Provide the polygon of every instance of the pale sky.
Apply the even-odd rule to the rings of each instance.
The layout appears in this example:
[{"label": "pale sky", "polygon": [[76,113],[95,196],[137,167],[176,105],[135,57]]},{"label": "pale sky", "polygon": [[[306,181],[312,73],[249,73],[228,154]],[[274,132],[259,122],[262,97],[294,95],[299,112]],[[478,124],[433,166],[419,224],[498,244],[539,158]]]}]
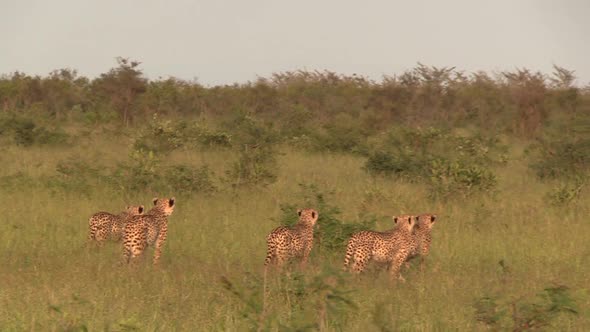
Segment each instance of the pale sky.
[{"label": "pale sky", "polygon": [[205,85],[228,84],[268,77],[271,73],[297,69],[328,70],[346,74],[358,73],[380,81],[383,74],[392,75],[414,67],[418,62],[435,66],[453,66],[469,72],[474,70],[499,71],[524,67],[550,74],[553,63],[576,71],[579,86],[590,82],[590,0],[507,0],[485,1],[472,0],[394,1],[302,0],[293,1],[249,0],[153,1],[111,0],[91,1],[87,0],[17,1],[0,0],[0,75],[18,70],[30,74],[45,75],[56,68],[72,68],[91,78],[116,66],[115,57],[121,56],[140,61],[144,73],[151,79],[172,76],[188,80],[195,79]]}]

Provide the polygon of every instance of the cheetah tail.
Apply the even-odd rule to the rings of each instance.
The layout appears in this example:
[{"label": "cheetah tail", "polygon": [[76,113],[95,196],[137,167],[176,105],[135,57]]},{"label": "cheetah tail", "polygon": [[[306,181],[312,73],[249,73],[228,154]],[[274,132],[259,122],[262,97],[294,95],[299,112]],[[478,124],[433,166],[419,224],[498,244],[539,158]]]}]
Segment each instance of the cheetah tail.
[{"label": "cheetah tail", "polygon": [[276,244],[273,240],[269,239],[267,239],[267,247],[268,247],[264,265],[266,266],[272,262],[273,257],[276,257]]},{"label": "cheetah tail", "polygon": [[347,270],[351,259],[354,253],[352,240],[349,240],[346,251],[344,262],[344,269]]}]

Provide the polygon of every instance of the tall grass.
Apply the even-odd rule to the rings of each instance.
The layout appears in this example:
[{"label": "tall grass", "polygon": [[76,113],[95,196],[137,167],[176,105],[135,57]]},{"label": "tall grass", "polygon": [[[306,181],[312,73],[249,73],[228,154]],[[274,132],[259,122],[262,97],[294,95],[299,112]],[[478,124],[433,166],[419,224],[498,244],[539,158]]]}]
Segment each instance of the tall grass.
[{"label": "tall grass", "polygon": [[[496,195],[481,195],[462,200],[432,201],[425,184],[385,177],[372,177],[362,169],[366,159],[355,155],[323,154],[282,149],[279,155],[276,181],[264,187],[235,188],[223,183],[222,175],[238,157],[232,150],[183,150],[170,153],[167,162],[194,165],[207,164],[218,176],[222,189],[215,192],[182,195],[172,192],[125,192],[98,182],[90,182],[86,196],[67,189],[45,187],[35,184],[0,191],[0,268],[0,330],[115,330],[220,330],[239,331],[259,328],[273,330],[301,329],[390,331],[405,330],[480,330],[486,327],[475,319],[474,303],[484,296],[495,296],[508,302],[528,299],[553,284],[567,285],[578,307],[578,315],[560,314],[552,323],[553,329],[565,331],[590,330],[590,249],[588,245],[590,197],[586,191],[569,206],[549,206],[544,195],[553,184],[541,182],[529,168],[520,150],[513,148],[507,166],[496,169],[498,187]],[[265,307],[262,311],[262,289],[266,234],[277,225],[283,204],[300,204],[304,200],[299,183],[316,185],[325,192],[333,192],[325,199],[342,210],[342,219],[354,222],[369,214],[376,216],[379,231],[391,227],[391,215],[404,213],[435,212],[441,220],[435,225],[433,246],[423,271],[414,266],[404,272],[407,283],[390,283],[386,272],[377,269],[357,278],[340,272],[344,252],[335,255],[314,250],[308,268],[303,271],[294,268],[282,274],[269,274]],[[122,248],[113,243],[99,250],[85,246],[88,217],[98,210],[119,211],[128,203],[149,205],[153,195],[176,195],[178,205],[169,222],[169,235],[160,267],[152,268],[149,258],[134,267],[120,265]],[[57,163],[72,157],[92,165],[111,166],[128,159],[128,146],[101,134],[68,147],[41,148],[8,146],[3,149],[1,177],[20,173],[34,178],[54,174]]]}]

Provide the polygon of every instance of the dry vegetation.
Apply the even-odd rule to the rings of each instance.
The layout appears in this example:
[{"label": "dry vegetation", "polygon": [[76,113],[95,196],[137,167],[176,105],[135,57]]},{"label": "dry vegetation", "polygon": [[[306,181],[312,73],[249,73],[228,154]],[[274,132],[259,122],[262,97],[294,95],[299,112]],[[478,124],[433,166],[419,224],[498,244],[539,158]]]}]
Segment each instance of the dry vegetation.
[{"label": "dry vegetation", "polygon": [[[422,66],[379,82],[327,72],[289,72],[241,85],[210,87],[174,79],[151,81],[144,78],[137,62],[120,59],[117,67],[93,80],[77,76],[74,70],[59,70],[43,78],[16,73],[0,77],[0,194],[4,203],[0,209],[0,330],[110,330],[352,330],[387,331],[410,330],[522,330],[544,328],[566,331],[590,330],[590,291],[587,278],[590,273],[588,168],[590,161],[590,93],[574,85],[573,72],[557,67],[551,76],[524,70],[490,76],[484,73],[466,74],[453,69]],[[346,237],[357,228],[390,229],[392,214],[428,212],[438,214],[432,250],[423,272],[415,265],[404,273],[407,283],[393,283],[378,268],[357,279],[341,271]],[[85,246],[88,216],[99,210],[118,211],[128,204],[149,204],[153,196],[176,196],[178,206],[170,218],[169,235],[160,267],[155,270],[147,259],[136,267],[120,266],[122,247],[113,243],[99,250]],[[320,212],[318,238],[308,268],[269,276],[264,297],[262,267],[265,255],[265,234],[278,225],[295,221],[297,207],[313,206]]]}]

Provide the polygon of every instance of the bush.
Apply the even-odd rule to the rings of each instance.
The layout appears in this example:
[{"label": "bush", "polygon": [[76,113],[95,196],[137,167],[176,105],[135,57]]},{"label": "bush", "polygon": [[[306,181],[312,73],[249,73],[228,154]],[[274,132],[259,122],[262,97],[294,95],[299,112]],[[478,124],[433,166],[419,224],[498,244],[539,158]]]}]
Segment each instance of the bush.
[{"label": "bush", "polygon": [[17,145],[28,147],[34,145],[58,145],[67,142],[69,135],[59,128],[50,130],[42,126],[38,126],[33,120],[29,118],[11,115],[7,115],[0,119],[0,133],[12,138],[12,142]]},{"label": "bush", "polygon": [[265,186],[275,182],[277,178],[277,171],[276,153],[271,147],[252,146],[244,145],[240,148],[238,161],[232,164],[231,169],[227,171],[228,181],[235,187],[246,185],[260,185]]},{"label": "bush", "polygon": [[430,165],[430,171],[429,182],[431,189],[429,192],[432,198],[448,198],[454,195],[458,195],[462,197],[467,197],[477,192],[489,192],[493,190],[497,183],[496,177],[490,170],[480,166],[474,165],[467,165],[461,162],[452,162],[442,159],[432,161]]},{"label": "bush", "polygon": [[133,148],[137,150],[142,150],[151,151],[159,153],[167,153],[180,148],[193,148],[198,146],[215,147],[231,147],[231,135],[225,132],[216,132],[210,130],[203,124],[181,120],[176,121],[160,119],[155,113],[152,119],[136,138]]},{"label": "bush", "polygon": [[316,185],[299,184],[303,197],[301,201],[297,203],[290,203],[281,205],[282,214],[278,222],[283,225],[293,226],[297,223],[298,219],[296,212],[298,208],[312,208],[318,211],[319,217],[315,231],[315,236],[317,243],[318,251],[324,250],[330,253],[341,253],[346,247],[348,240],[353,233],[374,228],[376,223],[376,218],[369,216],[365,219],[355,223],[347,222],[343,221],[340,217],[341,212],[339,208],[326,202],[326,195],[318,190]]},{"label": "bush", "polygon": [[80,160],[80,159],[73,157],[66,160],[59,161],[56,166],[55,170],[57,174],[44,179],[38,179],[39,183],[44,183],[48,188],[54,191],[71,191],[88,196],[89,196],[97,183],[108,183],[108,175],[97,167]]},{"label": "bush", "polygon": [[588,174],[590,167],[590,139],[581,139],[576,141],[544,142],[540,143],[535,149],[537,153],[530,165],[540,179],[570,179],[582,175]]},{"label": "bush", "polygon": [[209,193],[215,191],[216,187],[213,180],[214,176],[208,166],[194,167],[186,165],[179,165],[163,166],[159,157],[152,151],[147,152],[143,150],[135,150],[130,153],[130,161],[122,165],[113,173],[113,177],[117,185],[129,191],[140,190],[147,190],[155,192],[175,192],[182,193],[186,195],[196,193]]},{"label": "bush", "polygon": [[202,193],[209,193],[215,191],[216,187],[213,181],[213,175],[208,166],[192,167],[185,165],[176,165],[169,167],[165,170],[165,174],[161,180],[163,183],[162,185],[166,187],[168,192],[175,192],[187,194],[199,192]]},{"label": "bush", "polygon": [[246,185],[260,185],[264,186],[275,182],[277,177],[278,165],[276,159],[277,152],[276,145],[279,140],[277,132],[271,126],[261,122],[244,113],[237,113],[234,119],[225,125],[234,127],[235,135],[234,145],[239,155],[238,160],[232,164],[231,168],[226,174],[229,182],[235,187]]},{"label": "bush", "polygon": [[412,181],[418,181],[429,184],[432,198],[449,198],[454,195],[465,197],[469,196],[476,192],[489,192],[496,186],[496,179],[489,165],[500,165],[506,162],[506,148],[498,143],[498,139],[479,136],[466,137],[454,135],[434,128],[411,130],[407,128],[398,128],[390,131],[376,142],[376,149],[369,154],[364,166],[365,171],[373,175],[394,176]]},{"label": "bush", "polygon": [[561,116],[556,118],[552,126],[546,129],[543,137],[538,139],[536,143],[532,144],[527,150],[529,154],[530,162],[529,166],[537,175],[542,180],[560,179],[563,180],[575,180],[580,177],[587,177],[590,173],[590,113],[586,112],[570,117]]},{"label": "bush", "polygon": [[23,146],[32,146],[35,140],[34,130],[36,126],[33,121],[28,119],[23,120],[15,121],[13,125],[14,135],[13,134],[15,144]]},{"label": "bush", "polygon": [[571,204],[579,198],[583,188],[587,182],[587,178],[579,177],[572,181],[562,184],[555,188],[546,195],[546,198],[551,205],[556,206],[565,206]]},{"label": "bush", "polygon": [[137,137],[133,146],[134,150],[140,150],[151,151],[161,153],[168,153],[186,144],[187,140],[185,133],[187,125],[184,121],[174,123],[170,120],[161,120],[156,113],[154,114],[151,120],[145,128],[141,131],[139,136]]},{"label": "bush", "polygon": [[489,328],[496,330],[510,330],[514,331],[535,330],[551,327],[551,323],[562,313],[577,315],[578,314],[574,300],[571,297],[569,288],[563,285],[549,286],[533,297],[525,298],[519,298],[518,300],[508,301],[501,296],[486,296],[477,300],[474,305],[476,320],[484,324]]},{"label": "bush", "polygon": [[316,130],[311,133],[311,137],[314,137],[315,149],[319,151],[344,152],[349,153],[357,153],[366,155],[368,149],[366,146],[366,139],[368,134],[362,130],[358,121],[350,116],[342,114],[337,116],[334,120],[327,124],[320,130]]},{"label": "bush", "polygon": [[[222,276],[219,281],[224,290],[233,296],[241,305],[240,317],[244,324],[238,330],[279,331],[303,331],[312,330],[325,331],[329,325],[336,330],[345,330],[344,322],[351,309],[357,309],[356,305],[350,298],[351,290],[343,272],[325,267],[320,273],[311,274],[294,271],[286,275],[280,275],[278,284],[266,278],[262,279],[258,276],[247,272],[242,273],[241,284]],[[280,303],[287,304],[287,306],[280,306],[269,305],[269,303]],[[290,313],[286,317],[280,314],[286,310]]]},{"label": "bush", "polygon": [[369,156],[364,166],[365,171],[373,175],[389,175],[408,178],[414,176],[418,177],[422,175],[423,171],[422,166],[418,164],[418,158],[412,158],[412,155],[401,153],[396,155],[383,151],[376,151]]},{"label": "bush", "polygon": [[131,151],[129,155],[130,160],[126,163],[120,165],[113,173],[115,179],[119,186],[129,191],[137,190],[154,189],[160,168],[161,161],[153,151],[147,151],[140,149]]},{"label": "bush", "polygon": [[498,165],[505,164],[507,160],[506,153],[507,148],[499,143],[498,139],[493,137],[489,138],[478,135],[468,137],[453,135],[442,130],[431,128],[423,129],[393,128],[372,143],[376,146],[369,154],[365,167],[366,171],[373,174],[393,175],[408,174],[414,176],[428,176],[431,161],[438,159],[448,159],[481,166]]}]

